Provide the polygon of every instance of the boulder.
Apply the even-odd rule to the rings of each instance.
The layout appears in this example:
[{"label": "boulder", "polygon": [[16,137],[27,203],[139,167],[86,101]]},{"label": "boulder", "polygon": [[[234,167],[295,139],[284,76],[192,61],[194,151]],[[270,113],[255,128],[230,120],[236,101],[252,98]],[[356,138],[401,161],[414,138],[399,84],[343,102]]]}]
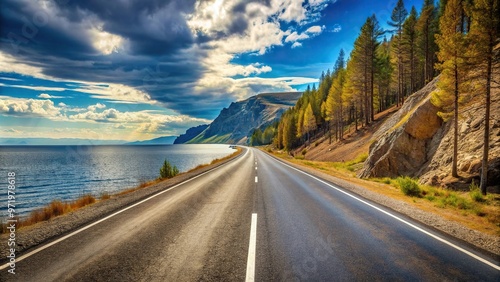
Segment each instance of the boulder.
[{"label": "boulder", "polygon": [[382,127],[378,130],[384,130],[386,133],[375,133],[374,136],[380,136],[377,141],[372,144],[369,156],[365,162],[364,166],[358,176],[363,178],[374,177],[395,177],[401,175],[405,175],[414,176],[428,160],[428,149],[431,139],[441,127],[442,121],[437,114],[439,109],[430,102],[431,93],[436,87],[435,82],[409,97],[396,116],[400,118],[400,122],[388,121],[392,124],[392,128]]}]

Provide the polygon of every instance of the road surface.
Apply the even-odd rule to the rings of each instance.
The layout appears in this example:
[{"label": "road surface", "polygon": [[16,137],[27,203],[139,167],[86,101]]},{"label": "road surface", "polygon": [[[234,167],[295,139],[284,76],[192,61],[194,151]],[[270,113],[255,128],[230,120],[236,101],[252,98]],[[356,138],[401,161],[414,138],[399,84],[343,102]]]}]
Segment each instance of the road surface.
[{"label": "road surface", "polygon": [[252,281],[289,281],[416,280],[439,281],[445,280],[498,281],[500,276],[498,261],[477,252],[465,244],[431,230],[420,224],[322,180],[297,170],[255,149],[247,149],[242,156],[233,161],[118,212],[98,222],[34,249],[19,255],[14,276],[8,272],[5,264],[0,271],[0,281]]}]

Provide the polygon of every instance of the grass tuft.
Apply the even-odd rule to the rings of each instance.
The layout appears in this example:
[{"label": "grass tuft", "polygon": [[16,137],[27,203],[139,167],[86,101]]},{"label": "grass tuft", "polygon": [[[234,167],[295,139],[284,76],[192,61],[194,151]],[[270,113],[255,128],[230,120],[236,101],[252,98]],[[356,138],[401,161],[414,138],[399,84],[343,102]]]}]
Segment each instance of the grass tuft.
[{"label": "grass tuft", "polygon": [[480,188],[472,179],[472,182],[469,187],[470,191],[469,194],[472,200],[473,200],[476,202],[485,202],[486,200],[480,190]]},{"label": "grass tuft", "polygon": [[100,200],[107,200],[111,198],[111,195],[107,192],[105,192],[100,195]]},{"label": "grass tuft", "polygon": [[419,185],[416,180],[406,176],[402,177],[397,177],[396,182],[400,188],[403,193],[408,196],[416,197],[420,197],[422,192]]},{"label": "grass tuft", "polygon": [[[25,219],[19,219],[18,227],[23,227],[35,224],[39,222],[47,221],[58,216],[71,212],[75,210],[94,203],[97,201],[91,194],[87,194],[71,202],[63,202],[60,200],[55,200],[50,203],[46,206],[42,208],[32,211],[29,216]],[[5,233],[5,229],[3,227],[1,232]]]}]

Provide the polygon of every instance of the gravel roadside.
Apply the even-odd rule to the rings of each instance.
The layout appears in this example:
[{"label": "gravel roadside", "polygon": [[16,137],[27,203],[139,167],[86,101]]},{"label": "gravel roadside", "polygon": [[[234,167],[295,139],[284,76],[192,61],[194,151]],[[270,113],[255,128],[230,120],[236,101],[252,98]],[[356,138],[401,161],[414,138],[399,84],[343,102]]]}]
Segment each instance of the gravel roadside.
[{"label": "gravel roadside", "polygon": [[480,249],[496,256],[500,256],[500,238],[471,229],[456,222],[448,220],[440,216],[433,213],[427,212],[412,206],[406,203],[372,191],[352,183],[335,177],[309,167],[292,163],[269,154],[270,156],[278,159],[292,166],[302,170],[310,174],[326,180],[332,183],[374,202],[400,213],[437,230],[443,232],[468,243]]},{"label": "gravel roadside", "polygon": [[[113,196],[107,200],[99,201],[93,204],[55,218],[16,230],[15,234],[16,244],[16,254],[18,258],[22,252],[33,248],[43,243],[51,241],[61,237],[76,229],[85,225],[96,221],[121,209],[138,202],[154,194],[172,187],[233,160],[241,156],[244,151],[243,149],[239,154],[221,162],[203,167],[191,172],[181,174],[175,177],[127,194]],[[6,256],[9,255],[9,247],[7,244],[10,234],[0,234],[0,264],[7,262]]]}]

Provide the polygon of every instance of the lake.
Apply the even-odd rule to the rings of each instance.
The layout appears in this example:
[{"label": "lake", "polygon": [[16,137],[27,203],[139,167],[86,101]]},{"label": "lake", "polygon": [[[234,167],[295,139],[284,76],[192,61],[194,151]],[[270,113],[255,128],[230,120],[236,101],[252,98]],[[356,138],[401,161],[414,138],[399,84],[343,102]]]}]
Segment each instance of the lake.
[{"label": "lake", "polygon": [[21,217],[28,215],[32,210],[42,207],[56,199],[66,201],[73,200],[82,195],[90,193],[97,197],[105,193],[114,193],[128,188],[132,188],[143,182],[157,178],[159,174],[159,170],[165,158],[182,172],[187,171],[201,164],[209,163],[214,159],[226,156],[235,151],[227,145],[181,145],[172,145],[129,146],[125,145],[107,146],[0,146],[0,207],[1,217],[5,217],[7,209],[7,198],[8,172],[15,172],[16,190],[16,214]]}]

